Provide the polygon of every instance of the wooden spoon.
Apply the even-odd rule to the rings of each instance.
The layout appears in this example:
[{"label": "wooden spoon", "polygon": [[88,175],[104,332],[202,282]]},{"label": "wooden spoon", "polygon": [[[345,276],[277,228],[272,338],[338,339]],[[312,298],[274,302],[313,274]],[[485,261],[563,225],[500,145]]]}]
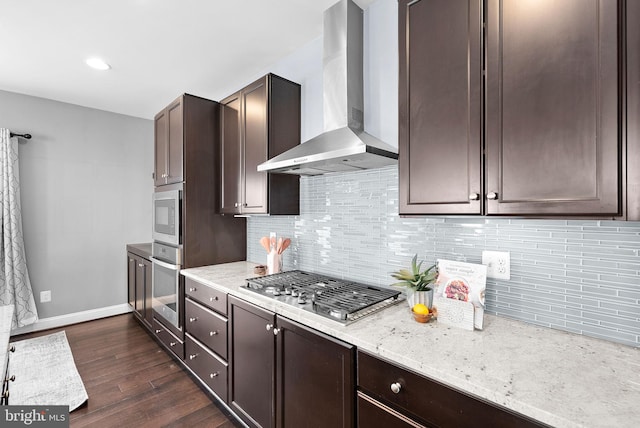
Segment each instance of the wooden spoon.
[{"label": "wooden spoon", "polygon": [[269,238],[265,236],[260,239],[260,244],[264,247],[267,252],[270,252]]},{"label": "wooden spoon", "polygon": [[292,241],[288,238],[286,238],[282,243],[282,244],[278,253],[281,254],[288,248],[291,242]]}]

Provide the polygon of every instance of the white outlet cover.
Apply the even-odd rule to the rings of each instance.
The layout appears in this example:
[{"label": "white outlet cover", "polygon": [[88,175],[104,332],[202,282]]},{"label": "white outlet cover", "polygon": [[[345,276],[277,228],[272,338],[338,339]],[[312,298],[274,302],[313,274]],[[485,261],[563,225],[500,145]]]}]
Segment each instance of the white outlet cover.
[{"label": "white outlet cover", "polygon": [[45,291],[42,291],[40,294],[40,302],[43,303],[51,302],[51,291],[49,290]]},{"label": "white outlet cover", "polygon": [[510,252],[488,251],[482,251],[482,264],[487,266],[487,278],[510,280]]}]

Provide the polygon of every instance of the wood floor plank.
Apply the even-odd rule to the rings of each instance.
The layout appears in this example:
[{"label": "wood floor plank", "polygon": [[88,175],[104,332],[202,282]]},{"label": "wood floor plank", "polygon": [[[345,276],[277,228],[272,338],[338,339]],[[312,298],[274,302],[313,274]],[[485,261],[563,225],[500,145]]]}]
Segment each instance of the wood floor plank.
[{"label": "wood floor plank", "polygon": [[208,397],[194,381],[150,336],[131,313],[14,337],[12,342],[65,330],[79,372],[89,396],[88,402],[70,414],[70,426],[74,428],[91,427],[109,428],[138,427],[190,427],[232,428],[242,426],[231,418]]}]

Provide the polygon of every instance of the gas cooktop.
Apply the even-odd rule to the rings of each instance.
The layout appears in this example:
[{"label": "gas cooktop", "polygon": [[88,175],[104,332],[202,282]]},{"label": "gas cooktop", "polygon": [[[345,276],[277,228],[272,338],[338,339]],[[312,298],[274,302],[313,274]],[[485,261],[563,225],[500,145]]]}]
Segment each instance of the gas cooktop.
[{"label": "gas cooktop", "polygon": [[297,306],[312,313],[316,313],[342,323],[347,324],[383,308],[394,304],[401,300],[399,291],[385,288],[372,286],[350,281],[338,279],[323,275],[295,270],[266,276],[247,279],[246,289],[293,306]]}]

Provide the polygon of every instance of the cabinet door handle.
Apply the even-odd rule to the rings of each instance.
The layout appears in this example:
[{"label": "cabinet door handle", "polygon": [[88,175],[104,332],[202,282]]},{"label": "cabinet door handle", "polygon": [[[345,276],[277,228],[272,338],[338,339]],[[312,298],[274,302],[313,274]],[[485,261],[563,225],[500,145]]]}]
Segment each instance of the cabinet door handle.
[{"label": "cabinet door handle", "polygon": [[220,333],[217,331],[210,331],[210,334],[209,332],[210,337],[218,335]]},{"label": "cabinet door handle", "polygon": [[237,207],[239,206],[239,204],[237,201],[234,205],[234,207],[238,208]]},{"label": "cabinet door handle", "polygon": [[275,336],[279,335],[277,334],[282,330],[278,328],[274,328],[273,331],[274,336]]},{"label": "cabinet door handle", "polygon": [[401,390],[401,384],[397,382],[393,382],[390,387],[393,393],[398,394]]},{"label": "cabinet door handle", "polygon": [[190,287],[189,290],[189,292],[195,292],[196,290],[196,288],[194,287]]},{"label": "cabinet door handle", "polygon": [[216,296],[213,297],[210,297],[210,302],[217,301],[220,299]]},{"label": "cabinet door handle", "polygon": [[144,267],[144,264],[141,263],[137,265],[140,267]]},{"label": "cabinet door handle", "polygon": [[197,358],[198,354],[196,353],[197,354],[193,354],[189,355],[189,359],[192,360],[196,358]]},{"label": "cabinet door handle", "polygon": [[266,326],[266,330],[269,331],[273,328],[273,324],[267,324]]},{"label": "cabinet door handle", "polygon": [[479,200],[479,194],[477,193],[471,193],[469,196],[469,200],[476,201],[474,200]]},{"label": "cabinet door handle", "polygon": [[215,379],[214,378],[219,376],[219,372],[214,372],[216,373],[212,373],[209,375],[211,379]]},{"label": "cabinet door handle", "polygon": [[169,343],[170,347],[174,347],[176,344],[176,342],[171,342]]},{"label": "cabinet door handle", "polygon": [[498,199],[498,194],[495,192],[489,192],[487,195],[487,199],[492,200],[494,200]]},{"label": "cabinet door handle", "polygon": [[157,334],[161,333],[163,331],[160,329],[156,329],[155,332]]},{"label": "cabinet door handle", "polygon": [[196,317],[190,317],[189,319],[189,323],[190,321],[191,323],[197,321],[198,318]]},{"label": "cabinet door handle", "polygon": [[9,349],[10,352],[15,352],[15,345],[11,345]]}]

